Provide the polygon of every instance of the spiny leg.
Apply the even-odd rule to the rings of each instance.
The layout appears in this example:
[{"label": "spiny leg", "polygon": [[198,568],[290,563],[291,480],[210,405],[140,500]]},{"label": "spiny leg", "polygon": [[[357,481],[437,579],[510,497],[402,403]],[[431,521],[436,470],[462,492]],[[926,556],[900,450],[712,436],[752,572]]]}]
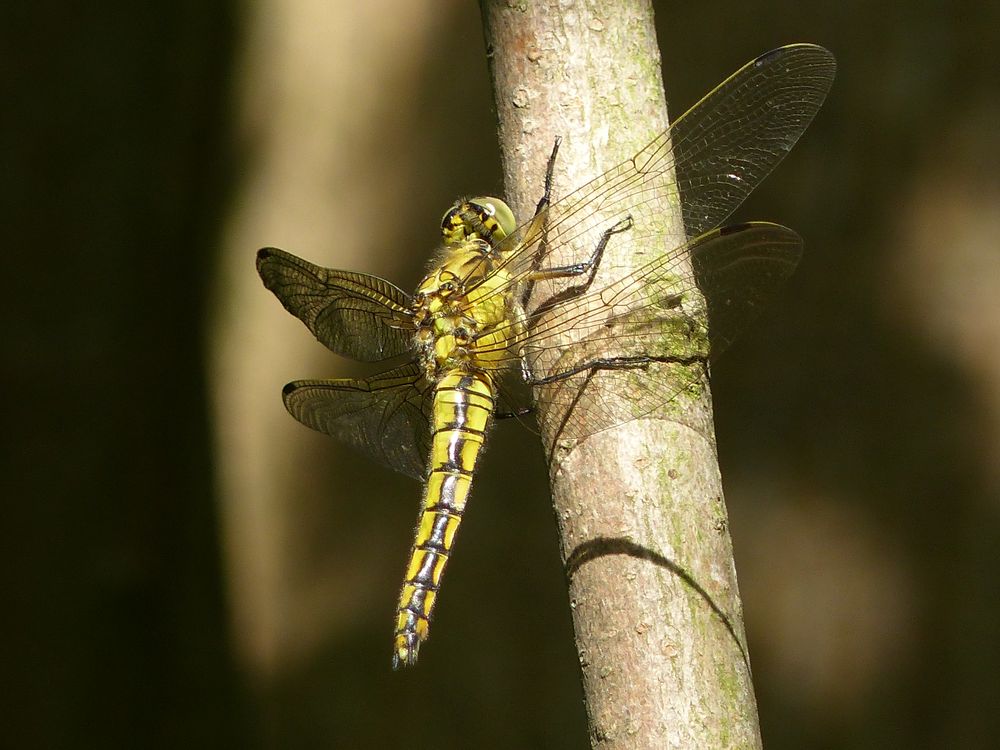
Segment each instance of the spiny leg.
[{"label": "spiny leg", "polygon": [[538,269],[533,272],[532,280],[562,278],[580,276],[587,273],[587,278],[582,282],[561,290],[544,301],[533,312],[534,316],[540,315],[555,306],[587,291],[593,282],[605,249],[613,235],[629,231],[634,224],[631,214],[605,231],[588,259],[580,263],[572,264],[544,269]]},{"label": "spiny leg", "polygon": [[586,373],[584,380],[577,389],[574,396],[561,416],[559,424],[556,429],[549,460],[554,460],[555,445],[579,402],[597,373],[601,371],[646,370],[653,364],[662,363],[670,363],[686,365],[708,361],[703,354],[684,356],[654,356],[644,355],[598,358],[579,363],[566,370],[543,377],[529,379],[529,385],[542,386],[562,381],[581,373]]},{"label": "spiny leg", "polygon": [[620,357],[598,358],[578,364],[567,370],[540,378],[532,378],[528,384],[532,386],[541,386],[561,381],[585,371],[590,371],[591,376],[599,370],[648,369],[649,365],[655,362],[675,362],[682,361],[681,358],[667,357],[653,357],[646,355],[639,355],[628,357]]},{"label": "spiny leg", "polygon": [[[582,283],[563,290],[548,298],[534,311],[533,316],[538,316],[560,303],[585,292],[593,282],[604,251],[611,237],[615,234],[627,231],[634,225],[630,215],[603,233],[590,258],[585,262],[535,272],[535,278],[555,278],[573,276],[589,273],[588,278]],[[521,358],[522,377],[529,386],[540,385],[568,377],[585,369],[602,369],[599,365],[611,363],[611,359],[597,360],[581,365],[579,369],[540,380],[534,379],[529,370],[526,360]],[[533,406],[515,412],[498,414],[497,418],[506,418],[525,415],[534,411]],[[559,145],[558,139],[550,161],[550,171]],[[534,279],[527,285],[529,290],[534,283]],[[626,369],[622,365],[613,369]],[[603,369],[612,369],[606,365]],[[648,358],[630,358],[634,359],[650,359]],[[631,364],[635,367],[641,365]]]},{"label": "spiny leg", "polygon": [[531,225],[541,221],[541,228],[532,226],[526,234],[526,243],[533,232],[540,232],[539,246],[535,253],[535,258],[528,275],[529,281],[525,285],[520,301],[522,306],[526,305],[532,293],[534,284],[533,274],[540,266],[548,251],[548,231],[547,210],[551,202],[551,196],[555,163],[561,142],[561,137],[557,136],[548,160],[544,182],[544,191],[536,206]]},{"label": "spiny leg", "polygon": [[553,181],[554,168],[559,148],[561,144],[561,137],[557,136],[555,139],[553,148],[547,163],[546,174],[544,182],[544,192],[536,206],[535,216],[542,212],[550,203],[552,185]]},{"label": "spiny leg", "polygon": [[517,418],[530,415],[534,412],[534,408],[530,406],[525,406],[509,410],[497,411],[493,414],[494,419],[500,420],[504,419]]}]

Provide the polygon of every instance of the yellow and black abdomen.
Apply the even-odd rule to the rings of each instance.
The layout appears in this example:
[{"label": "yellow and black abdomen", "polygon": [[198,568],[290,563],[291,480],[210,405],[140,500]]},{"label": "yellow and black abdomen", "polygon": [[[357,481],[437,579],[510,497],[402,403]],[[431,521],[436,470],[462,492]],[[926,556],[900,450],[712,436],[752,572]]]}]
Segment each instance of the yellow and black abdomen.
[{"label": "yellow and black abdomen", "polygon": [[466,505],[477,460],[481,452],[495,403],[493,380],[484,373],[453,369],[442,377],[435,388],[432,405],[433,432],[428,476],[414,542],[397,609],[393,663],[394,668],[415,664],[420,643],[428,637],[429,624],[442,576]]}]

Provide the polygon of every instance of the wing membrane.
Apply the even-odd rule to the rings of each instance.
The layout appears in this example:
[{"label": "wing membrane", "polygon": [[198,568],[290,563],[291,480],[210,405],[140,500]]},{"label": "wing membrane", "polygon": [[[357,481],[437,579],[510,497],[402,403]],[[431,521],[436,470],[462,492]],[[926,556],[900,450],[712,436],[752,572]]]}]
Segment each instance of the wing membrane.
[{"label": "wing membrane", "polygon": [[366,379],[301,380],[290,383],[283,389],[283,399],[288,412],[304,425],[347,443],[379,463],[415,479],[423,480],[430,447],[429,417],[425,395],[429,387],[421,382],[421,373],[415,364],[409,364]]},{"label": "wing membrane", "polygon": [[362,361],[379,361],[403,354],[410,350],[412,326],[409,322],[409,296],[390,282],[371,275],[323,268],[276,248],[264,248],[257,253],[257,268],[265,286],[275,294],[286,309],[303,322],[320,342],[336,353]]},{"label": "wing membrane", "polygon": [[[635,237],[652,230],[661,220],[664,205],[679,205],[687,236],[696,237],[722,223],[790,151],[820,108],[832,84],[837,67],[831,52],[813,44],[795,44],[776,49],[755,59],[726,79],[632,158],[625,161],[548,207],[545,219],[549,247],[573,249],[565,263],[587,258],[604,230],[630,215],[635,225]],[[519,283],[537,262],[538,223],[528,221],[504,241],[503,249],[511,254],[505,265],[514,283]]]},{"label": "wing membrane", "polygon": [[828,50],[814,45],[798,44],[780,48],[759,57],[736,72],[678,119],[669,131],[670,147],[658,143],[650,159],[656,170],[667,160],[666,154],[672,150],[682,202],[682,211],[688,235],[694,237],[722,223],[791,150],[820,108],[833,82],[836,69],[835,59]]},{"label": "wing membrane", "polygon": [[[529,338],[522,350],[534,380],[550,381],[537,397],[538,410],[574,415],[561,432],[563,438],[581,438],[614,425],[652,413],[700,378],[704,368],[691,366],[716,358],[761,310],[795,268],[801,254],[802,240],[794,231],[774,223],[756,222],[713,230],[677,248],[601,290],[575,297],[529,319]],[[518,352],[511,351],[497,365],[499,369],[518,359]],[[689,255],[696,276],[684,273]],[[577,339],[568,347],[566,336]],[[707,304],[708,326],[703,323]]]}]

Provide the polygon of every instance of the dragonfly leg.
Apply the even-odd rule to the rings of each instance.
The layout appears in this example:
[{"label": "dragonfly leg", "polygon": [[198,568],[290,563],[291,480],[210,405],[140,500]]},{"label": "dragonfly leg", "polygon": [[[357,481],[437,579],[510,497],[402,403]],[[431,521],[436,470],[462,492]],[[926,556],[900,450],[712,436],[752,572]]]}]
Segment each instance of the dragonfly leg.
[{"label": "dragonfly leg", "polygon": [[583,372],[594,373],[601,370],[647,369],[650,365],[658,363],[690,364],[700,361],[706,361],[706,356],[699,354],[684,356],[654,356],[644,355],[598,358],[579,363],[566,370],[539,378],[532,377],[526,382],[531,386],[541,386],[561,381]]},{"label": "dragonfly leg", "polygon": [[554,168],[562,137],[557,136],[547,163],[543,194],[537,203],[531,226],[525,235],[525,243],[529,245],[532,235],[539,234],[539,243],[532,266],[528,281],[525,285],[520,300],[522,307],[526,305],[532,293],[534,285],[533,273],[538,269],[548,252],[547,211],[551,201]]},{"label": "dragonfly leg", "polygon": [[585,262],[535,270],[532,275],[532,280],[574,277],[586,274],[587,278],[582,282],[564,289],[545,300],[534,310],[533,315],[542,314],[556,305],[584,293],[590,287],[593,282],[604,251],[612,236],[629,231],[634,223],[631,214],[605,231],[602,235],[590,257]]},{"label": "dragonfly leg", "polygon": [[517,418],[529,415],[534,412],[534,408],[529,406],[509,410],[497,411],[493,414],[494,419],[502,419]]},{"label": "dragonfly leg", "polygon": [[653,357],[644,355],[637,356],[623,357],[599,358],[580,363],[567,370],[539,378],[532,377],[527,383],[532,386],[541,386],[564,380],[580,373],[588,371],[592,373],[601,370],[645,369],[655,362],[674,361],[690,361],[682,358]]},{"label": "dragonfly leg", "polygon": [[561,137],[557,136],[555,139],[553,148],[548,160],[544,184],[544,192],[536,206],[535,216],[538,216],[550,203],[554,169],[558,151],[561,143]]},{"label": "dragonfly leg", "polygon": [[599,358],[580,363],[566,370],[540,378],[532,378],[528,385],[537,386],[558,382],[585,372],[584,377],[564,410],[554,433],[556,437],[552,444],[553,448],[549,455],[550,463],[555,457],[554,445],[557,439],[563,434],[575,411],[579,402],[600,370],[645,370],[655,363],[674,363],[688,365],[697,362],[707,362],[706,356],[700,355],[678,356],[653,356],[640,355],[634,356]]}]

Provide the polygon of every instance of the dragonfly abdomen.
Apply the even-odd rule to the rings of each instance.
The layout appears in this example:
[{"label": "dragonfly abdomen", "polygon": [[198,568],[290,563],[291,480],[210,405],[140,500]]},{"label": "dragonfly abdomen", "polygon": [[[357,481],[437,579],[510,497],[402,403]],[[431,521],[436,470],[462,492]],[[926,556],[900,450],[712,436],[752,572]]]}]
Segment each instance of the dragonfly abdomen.
[{"label": "dragonfly abdomen", "polygon": [[483,446],[494,407],[494,384],[488,375],[456,369],[442,377],[435,388],[432,405],[432,436],[429,469],[419,520],[397,609],[393,663],[394,668],[415,664],[420,643],[428,638],[429,624],[444,568],[450,555],[456,533],[462,518],[477,460]]}]

